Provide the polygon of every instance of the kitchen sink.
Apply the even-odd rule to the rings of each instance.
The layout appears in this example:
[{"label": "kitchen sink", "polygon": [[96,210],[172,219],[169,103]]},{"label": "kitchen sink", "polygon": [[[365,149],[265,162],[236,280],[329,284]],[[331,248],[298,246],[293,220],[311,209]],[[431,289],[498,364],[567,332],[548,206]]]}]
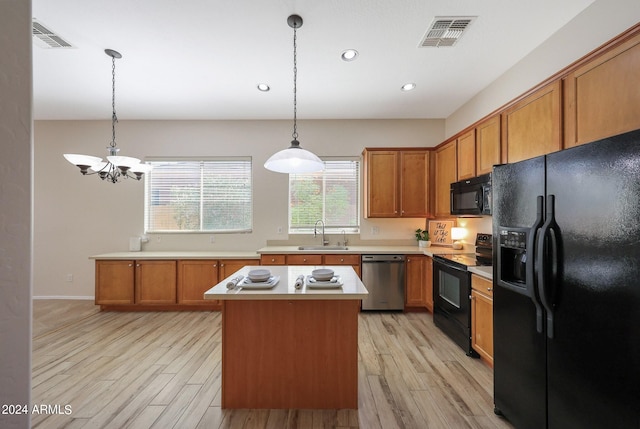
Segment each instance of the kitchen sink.
[{"label": "kitchen sink", "polygon": [[335,250],[348,250],[348,247],[344,246],[334,246],[328,245],[326,246],[300,246],[299,245],[298,250],[322,250],[326,251]]}]

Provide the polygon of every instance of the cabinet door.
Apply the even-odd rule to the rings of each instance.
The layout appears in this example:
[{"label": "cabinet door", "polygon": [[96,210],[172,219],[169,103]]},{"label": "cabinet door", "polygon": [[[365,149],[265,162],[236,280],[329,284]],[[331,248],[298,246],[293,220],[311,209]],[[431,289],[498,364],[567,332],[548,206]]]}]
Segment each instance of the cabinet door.
[{"label": "cabinet door", "polygon": [[220,260],[220,280],[230,276],[235,272],[239,270],[245,266],[253,266],[260,265],[258,260],[252,259],[229,259],[227,260]]},{"label": "cabinet door", "polygon": [[175,304],[177,293],[177,262],[174,260],[141,260],[136,262],[136,303],[141,304]]},{"label": "cabinet door", "polygon": [[206,291],[218,283],[218,260],[180,260],[178,263],[178,294],[177,299],[179,304],[220,304],[215,300],[205,300],[203,296]]},{"label": "cabinet door", "polygon": [[435,179],[436,206],[435,213],[436,216],[450,216],[450,184],[457,181],[457,142],[453,140],[437,149],[435,153],[435,166],[436,170]]},{"label": "cabinet door", "polygon": [[494,165],[501,163],[500,138],[501,134],[500,123],[500,115],[496,115],[480,123],[476,128],[476,175],[491,173]]},{"label": "cabinet door", "polygon": [[472,348],[477,351],[483,359],[493,366],[493,299],[492,282],[474,274],[472,278],[471,308],[472,324]]},{"label": "cabinet door", "polygon": [[400,151],[400,217],[427,217],[429,214],[429,151]]},{"label": "cabinet door", "polygon": [[640,128],[640,34],[610,50],[569,74],[564,80],[565,118],[565,147],[571,147]]},{"label": "cabinet door", "polygon": [[425,257],[425,270],[423,279],[425,284],[425,305],[427,309],[433,313],[433,261],[431,257]]},{"label": "cabinet door", "polygon": [[408,307],[426,307],[425,272],[425,268],[426,256],[420,255],[408,255],[406,259],[405,284],[406,288],[405,297],[405,305]]},{"label": "cabinet door", "polygon": [[134,261],[130,260],[95,260],[95,303],[100,305],[123,304],[134,304]]},{"label": "cabinet door", "polygon": [[457,139],[457,180],[471,178],[476,176],[476,149],[475,130],[471,130],[464,134]]},{"label": "cabinet door", "polygon": [[562,148],[561,124],[561,81],[557,80],[526,97],[507,109],[502,113],[503,141],[503,149],[506,153],[507,162],[512,163],[557,151]]},{"label": "cabinet door", "polygon": [[398,217],[398,151],[365,151],[365,179],[366,217]]}]

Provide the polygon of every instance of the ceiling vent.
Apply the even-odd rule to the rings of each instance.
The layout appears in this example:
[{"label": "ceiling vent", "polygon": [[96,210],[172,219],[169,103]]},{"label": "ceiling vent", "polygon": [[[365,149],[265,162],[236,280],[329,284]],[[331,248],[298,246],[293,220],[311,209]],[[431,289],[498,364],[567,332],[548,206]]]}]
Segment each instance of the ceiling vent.
[{"label": "ceiling vent", "polygon": [[32,31],[33,39],[39,47],[48,49],[69,48],[73,48],[72,45],[46,26],[34,18],[32,21]]},{"label": "ceiling vent", "polygon": [[447,47],[455,45],[469,27],[470,25],[477,17],[435,17],[420,45],[420,47]]}]

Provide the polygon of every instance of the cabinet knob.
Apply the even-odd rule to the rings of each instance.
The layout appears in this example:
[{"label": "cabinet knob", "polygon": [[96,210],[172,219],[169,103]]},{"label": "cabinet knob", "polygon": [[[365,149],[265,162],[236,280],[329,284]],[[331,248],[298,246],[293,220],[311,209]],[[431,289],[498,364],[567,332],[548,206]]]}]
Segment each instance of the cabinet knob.
[{"label": "cabinet knob", "polygon": [[492,291],[492,287],[488,287],[487,290],[487,291],[491,292],[489,291]]},{"label": "cabinet knob", "polygon": [[275,262],[275,258],[273,258],[272,257],[271,262]]},{"label": "cabinet knob", "polygon": [[475,298],[471,295],[469,295],[469,299],[471,300]]},{"label": "cabinet knob", "polygon": [[343,262],[344,262],[344,258],[341,258],[340,261]]},{"label": "cabinet knob", "polygon": [[307,259],[305,258],[303,258],[303,262],[307,262]]},{"label": "cabinet knob", "polygon": [[217,264],[213,264],[213,267],[217,267]]},{"label": "cabinet knob", "polygon": [[226,265],[223,263],[221,263],[220,266],[223,267]]},{"label": "cabinet knob", "polygon": [[129,267],[132,267],[134,265],[132,264],[128,264]]},{"label": "cabinet knob", "polygon": [[140,267],[140,264],[136,264],[137,267]]}]

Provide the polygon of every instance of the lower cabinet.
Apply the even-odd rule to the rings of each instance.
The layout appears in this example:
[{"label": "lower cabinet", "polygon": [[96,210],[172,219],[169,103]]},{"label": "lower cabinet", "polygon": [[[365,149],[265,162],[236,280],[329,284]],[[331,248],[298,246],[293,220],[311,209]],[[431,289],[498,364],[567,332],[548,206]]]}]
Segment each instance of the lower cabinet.
[{"label": "lower cabinet", "polygon": [[472,347],[480,356],[484,360],[493,368],[493,292],[492,281],[474,274],[472,274],[471,311],[472,324],[471,328],[472,334]]},{"label": "lower cabinet", "polygon": [[222,308],[218,300],[204,300],[204,292],[246,265],[259,265],[258,259],[227,259],[221,260],[213,259],[211,260],[95,260],[95,297],[95,303],[103,309],[138,310],[156,310],[160,309],[173,310],[213,310]]},{"label": "lower cabinet", "polygon": [[409,308],[426,308],[433,313],[433,297],[432,258],[424,255],[407,255],[405,266],[405,306]]}]

